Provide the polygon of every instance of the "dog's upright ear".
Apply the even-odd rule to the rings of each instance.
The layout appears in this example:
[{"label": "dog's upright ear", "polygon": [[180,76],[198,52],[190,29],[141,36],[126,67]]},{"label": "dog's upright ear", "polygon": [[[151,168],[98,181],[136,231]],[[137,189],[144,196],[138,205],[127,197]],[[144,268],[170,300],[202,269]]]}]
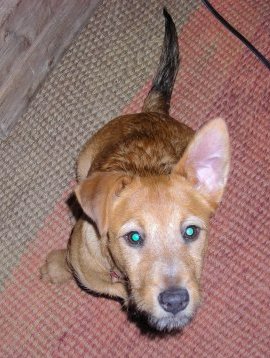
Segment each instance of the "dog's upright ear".
[{"label": "dog's upright ear", "polygon": [[109,208],[115,198],[120,195],[120,193],[131,180],[131,178],[121,173],[95,172],[88,178],[81,182],[75,189],[76,196],[85,214],[93,220],[96,224],[100,235],[102,236],[106,234],[108,230],[108,224]]},{"label": "dog's upright ear", "polygon": [[215,208],[221,200],[224,189],[227,182],[230,162],[230,150],[228,130],[224,120],[218,118],[208,122],[197,131],[185,151],[182,157],[175,167],[173,172],[183,176],[200,192],[207,198],[211,205]]}]

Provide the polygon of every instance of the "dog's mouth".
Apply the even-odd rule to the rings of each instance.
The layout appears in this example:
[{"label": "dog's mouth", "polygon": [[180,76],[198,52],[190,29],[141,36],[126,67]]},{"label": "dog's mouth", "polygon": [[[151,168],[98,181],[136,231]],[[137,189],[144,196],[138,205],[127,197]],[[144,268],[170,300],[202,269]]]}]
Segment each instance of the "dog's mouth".
[{"label": "dog's mouth", "polygon": [[178,313],[177,314],[167,313],[164,312],[164,315],[156,315],[148,311],[139,308],[134,301],[130,301],[129,306],[128,313],[129,311],[129,317],[140,325],[140,321],[142,321],[144,325],[157,331],[166,333],[167,332],[175,331],[180,330],[190,323],[196,313],[188,309],[188,312],[185,310]]},{"label": "dog's mouth", "polygon": [[156,317],[155,315],[148,312],[144,310],[138,309],[134,303],[130,304],[127,311],[129,319],[133,322],[136,323],[143,332],[152,333],[170,333],[179,331],[189,324],[193,318],[194,314],[181,313],[176,315],[171,314],[160,317]]},{"label": "dog's mouth", "polygon": [[164,290],[157,289],[152,289],[151,295],[143,296],[139,294],[138,290],[133,289],[133,291],[129,285],[130,292],[129,301],[129,306],[133,312],[138,314],[138,318],[141,313],[144,318],[144,322],[149,326],[160,332],[168,332],[180,330],[190,323],[190,322],[195,315],[200,305],[199,295],[196,296],[191,288],[182,286],[171,287]]},{"label": "dog's mouth", "polygon": [[143,309],[141,304],[138,306],[133,300],[130,307],[133,312],[137,312],[138,316],[142,315],[149,326],[160,332],[168,332],[180,330],[190,323],[193,318],[196,314],[198,308],[200,304],[196,305],[194,303],[190,303],[185,309],[175,312],[167,312],[156,305],[156,307],[152,309],[149,306],[149,309]]},{"label": "dog's mouth", "polygon": [[151,326],[159,331],[167,331],[167,332],[175,330],[179,330],[185,327],[192,320],[192,316],[190,316],[186,314],[181,314],[174,316],[174,315],[162,317],[163,318],[157,318],[151,315],[148,316],[148,321],[150,326]]}]

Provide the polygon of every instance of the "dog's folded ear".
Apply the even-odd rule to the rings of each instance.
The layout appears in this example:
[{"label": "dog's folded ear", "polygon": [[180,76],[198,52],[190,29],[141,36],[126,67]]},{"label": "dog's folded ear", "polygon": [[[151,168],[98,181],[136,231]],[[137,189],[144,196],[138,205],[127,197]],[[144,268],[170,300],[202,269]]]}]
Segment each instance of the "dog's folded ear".
[{"label": "dog's folded ear", "polygon": [[175,167],[173,172],[183,176],[200,192],[205,196],[214,208],[220,201],[227,181],[229,169],[230,155],[229,135],[225,121],[219,118],[208,122],[197,131],[185,151],[182,157]]},{"label": "dog's folded ear", "polygon": [[108,218],[110,205],[120,194],[127,184],[131,182],[132,178],[121,173],[97,172],[94,173],[88,178],[81,182],[75,189],[76,196],[85,214],[93,220],[96,224],[100,234],[102,236],[107,233],[108,227]]}]

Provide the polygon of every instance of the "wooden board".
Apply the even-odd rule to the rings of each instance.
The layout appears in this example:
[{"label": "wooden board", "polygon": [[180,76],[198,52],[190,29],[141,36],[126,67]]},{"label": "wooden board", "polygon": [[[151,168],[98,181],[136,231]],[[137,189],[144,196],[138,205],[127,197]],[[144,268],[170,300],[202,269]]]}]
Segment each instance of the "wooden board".
[{"label": "wooden board", "polygon": [[6,137],[22,114],[36,90],[48,73],[57,62],[74,37],[83,27],[99,2],[99,0],[2,0],[0,3],[0,138],[2,139]]}]

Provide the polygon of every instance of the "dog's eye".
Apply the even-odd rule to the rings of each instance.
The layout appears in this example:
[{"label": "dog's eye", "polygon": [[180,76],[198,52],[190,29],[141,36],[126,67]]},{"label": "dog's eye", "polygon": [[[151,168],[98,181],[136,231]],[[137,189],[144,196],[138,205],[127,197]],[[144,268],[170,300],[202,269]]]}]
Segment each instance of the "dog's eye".
[{"label": "dog's eye", "polygon": [[190,225],[186,227],[183,234],[183,238],[187,241],[193,241],[198,238],[200,232],[200,228],[194,225]]},{"label": "dog's eye", "polygon": [[125,237],[129,244],[133,246],[138,246],[142,245],[143,241],[143,239],[141,235],[136,231],[133,231],[125,235]]}]

